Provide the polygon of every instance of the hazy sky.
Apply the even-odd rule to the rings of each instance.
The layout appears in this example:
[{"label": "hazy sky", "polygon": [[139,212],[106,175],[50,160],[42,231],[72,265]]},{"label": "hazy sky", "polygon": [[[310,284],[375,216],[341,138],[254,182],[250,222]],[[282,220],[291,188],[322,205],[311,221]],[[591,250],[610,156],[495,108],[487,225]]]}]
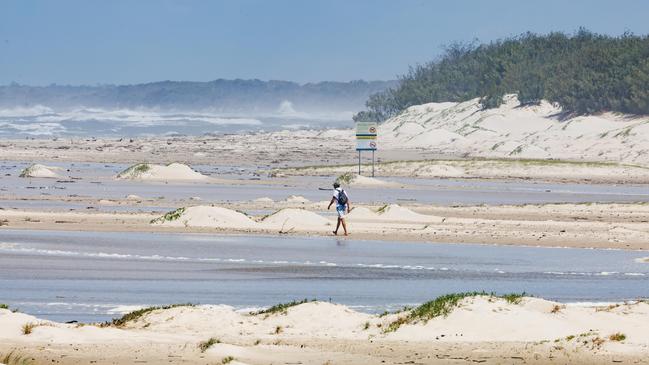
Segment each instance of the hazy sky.
[{"label": "hazy sky", "polygon": [[580,25],[597,32],[618,35],[628,30],[639,35],[649,33],[649,1],[637,0],[598,1],[594,0],[492,1],[358,0],[255,0],[207,1],[127,0],[123,1],[63,0],[0,0],[0,85],[14,81],[30,85],[63,84],[133,83],[163,80],[188,80],[205,81],[220,78],[239,78],[280,79],[304,82],[325,80],[390,79],[407,71],[408,66],[430,60],[440,53],[440,46],[455,41],[487,41],[531,31],[543,33],[554,30],[574,32]]}]

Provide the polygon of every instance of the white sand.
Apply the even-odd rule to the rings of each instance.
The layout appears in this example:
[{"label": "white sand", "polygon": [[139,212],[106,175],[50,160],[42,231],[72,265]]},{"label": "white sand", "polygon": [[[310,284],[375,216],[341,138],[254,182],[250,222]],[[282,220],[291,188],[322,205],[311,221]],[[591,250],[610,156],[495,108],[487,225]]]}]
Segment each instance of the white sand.
[{"label": "white sand", "polygon": [[152,224],[161,224],[162,226],[177,227],[199,227],[243,229],[255,227],[256,223],[244,214],[233,210],[214,206],[194,206],[185,208],[181,211],[175,211],[180,214],[168,213],[167,219],[159,218]]},{"label": "white sand", "polygon": [[544,158],[649,163],[649,116],[635,116],[606,113],[596,115],[572,117],[564,120],[557,117],[561,109],[544,101],[539,106],[520,106],[515,95],[506,95],[504,104],[500,108],[481,110],[478,99],[457,103],[432,103],[411,107],[380,125],[379,134],[382,148],[391,149],[422,149],[446,154],[514,158]]},{"label": "white sand", "polygon": [[22,170],[19,176],[25,178],[62,178],[58,171],[64,170],[62,168],[43,165],[41,164],[32,164],[32,165]]},{"label": "white sand", "polygon": [[147,164],[136,164],[121,172],[116,177],[116,179],[147,181],[205,181],[211,178],[193,170],[190,166],[178,163],[172,163],[168,165]]},{"label": "white sand", "polygon": [[[261,358],[274,359],[289,346],[299,346],[316,341],[325,341],[326,346],[339,346],[337,351],[360,355],[352,349],[359,346],[372,353],[385,347],[409,343],[413,348],[404,349],[402,355],[397,348],[389,355],[410,358],[413,349],[418,352],[430,350],[433,344],[445,343],[454,344],[454,351],[460,352],[468,348],[501,347],[504,355],[511,355],[512,348],[525,357],[549,356],[552,348],[558,346],[569,351],[572,359],[586,354],[602,361],[609,360],[611,355],[645,355],[649,344],[649,304],[641,302],[602,307],[584,306],[569,306],[536,298],[524,298],[516,304],[500,299],[485,296],[465,298],[448,315],[403,324],[394,331],[386,331],[394,321],[409,314],[405,312],[382,316],[359,313],[345,306],[323,302],[312,302],[288,308],[285,313],[252,315],[238,312],[231,307],[219,305],[205,305],[152,311],[122,328],[68,325],[40,320],[32,316],[0,309],[0,343],[4,346],[28,345],[35,348],[45,344],[49,351],[61,349],[77,356],[85,352],[75,350],[92,345],[119,345],[137,351],[159,344],[171,349],[180,345],[196,354],[197,344],[210,338],[219,339],[220,343],[214,345],[203,354],[210,359],[219,359],[231,356],[244,363],[259,363]],[[21,328],[25,323],[42,323],[29,335],[23,335]],[[302,355],[318,353],[318,347],[311,346],[302,350]],[[611,339],[613,334],[624,334],[624,340]],[[548,347],[538,346],[543,342],[549,342]],[[323,353],[321,363],[329,354]],[[276,344],[272,348],[265,344]]]},{"label": "white sand", "polygon": [[308,203],[311,201],[302,196],[290,195],[286,200],[285,198],[285,202],[290,203],[304,203],[302,204]]},{"label": "white sand", "polygon": [[376,178],[359,175],[355,173],[347,173],[337,179],[340,184],[344,186],[359,187],[397,187],[401,185],[396,183],[381,180]]},{"label": "white sand", "polygon": [[263,197],[255,199],[254,198],[253,202],[260,203],[273,203],[274,201],[274,200],[268,197]]},{"label": "white sand", "polygon": [[417,213],[407,208],[400,206],[396,204],[391,204],[384,208],[382,212],[380,212],[379,218],[386,220],[394,221],[399,222],[412,222],[429,223],[436,222],[438,223],[442,221],[441,217],[426,215]]},{"label": "white sand", "polygon": [[295,230],[316,229],[320,230],[332,224],[330,220],[316,213],[301,209],[287,208],[279,210],[279,211],[263,219],[261,223],[265,227],[276,229],[280,229],[283,231]]}]

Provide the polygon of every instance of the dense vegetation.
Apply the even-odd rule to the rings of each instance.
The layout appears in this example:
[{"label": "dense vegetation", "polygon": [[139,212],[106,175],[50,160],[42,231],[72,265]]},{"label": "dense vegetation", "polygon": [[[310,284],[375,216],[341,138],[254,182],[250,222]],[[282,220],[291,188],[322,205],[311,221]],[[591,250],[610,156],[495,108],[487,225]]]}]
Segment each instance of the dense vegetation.
[{"label": "dense vegetation", "polygon": [[587,114],[605,111],[612,111],[635,114],[649,114],[649,37],[627,34],[617,37],[601,35],[581,29],[573,35],[554,33],[543,35],[529,33],[516,37],[481,45],[454,44],[446,48],[444,53],[438,60],[411,68],[408,73],[400,78],[398,86],[372,95],[366,103],[368,110],[356,114],[354,120],[382,121],[411,106],[425,103],[450,101],[459,102],[480,97],[482,108],[492,108],[501,105],[504,94],[517,93],[521,104],[536,103],[543,99],[560,104],[567,114]]}]

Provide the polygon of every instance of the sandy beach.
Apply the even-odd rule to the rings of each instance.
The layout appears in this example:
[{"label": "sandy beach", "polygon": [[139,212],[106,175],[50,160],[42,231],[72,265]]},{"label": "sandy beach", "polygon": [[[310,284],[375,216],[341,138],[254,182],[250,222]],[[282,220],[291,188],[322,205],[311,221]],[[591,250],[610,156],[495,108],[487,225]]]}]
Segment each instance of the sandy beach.
[{"label": "sandy beach", "polygon": [[336,363],[418,363],[431,364],[486,363],[490,364],[523,362],[536,364],[568,362],[572,364],[645,363],[648,343],[645,317],[649,310],[647,303],[633,303],[604,307],[570,307],[536,298],[513,298],[507,300],[490,296],[471,296],[442,304],[442,314],[418,309],[378,316],[359,313],[343,306],[324,302],[311,302],[291,306],[271,308],[265,313],[254,314],[234,311],[226,306],[182,306],[138,312],[107,325],[78,324],[64,324],[40,320],[31,316],[0,309],[0,351],[14,350],[15,354],[45,362],[68,364],[98,363],[212,363],[225,362],[251,364],[291,363],[295,362],[315,364]]},{"label": "sandy beach", "polygon": [[[333,237],[335,212],[328,209],[331,182],[338,179],[351,195],[352,209],[347,216],[351,239],[372,242],[401,242],[607,249],[639,251],[634,265],[646,263],[649,249],[649,201],[642,190],[649,178],[643,155],[640,133],[629,133],[608,141],[602,132],[639,121],[616,119],[582,133],[596,136],[571,145],[573,154],[559,159],[562,143],[554,127],[544,124],[546,140],[533,124],[553,113],[549,106],[524,111],[505,105],[499,110],[525,120],[516,138],[492,131],[489,144],[496,145],[502,138],[543,141],[545,154],[524,152],[538,151],[529,144],[514,156],[501,149],[514,143],[481,149],[479,132],[467,134],[460,150],[429,148],[416,135],[419,127],[407,126],[403,118],[426,120],[441,107],[428,104],[384,124],[386,148],[380,151],[373,179],[365,163],[363,176],[357,175],[352,130],[298,131],[195,137],[177,137],[2,140],[0,146],[4,175],[0,198],[0,231],[165,233],[211,235],[291,237]],[[65,364],[160,363],[304,364],[461,363],[560,363],[583,364],[646,362],[649,341],[645,324],[649,309],[646,302],[572,305],[528,297],[511,303],[501,298],[480,296],[460,299],[447,314],[422,319],[408,311],[381,316],[326,302],[305,303],[270,314],[256,315],[218,303],[154,310],[118,325],[64,324],[0,308],[0,352],[33,358],[36,362]],[[600,154],[602,148],[619,149],[614,143],[624,136],[638,154],[612,155]],[[445,124],[449,131],[475,114]],[[471,104],[443,106],[447,108],[471,108]]]}]

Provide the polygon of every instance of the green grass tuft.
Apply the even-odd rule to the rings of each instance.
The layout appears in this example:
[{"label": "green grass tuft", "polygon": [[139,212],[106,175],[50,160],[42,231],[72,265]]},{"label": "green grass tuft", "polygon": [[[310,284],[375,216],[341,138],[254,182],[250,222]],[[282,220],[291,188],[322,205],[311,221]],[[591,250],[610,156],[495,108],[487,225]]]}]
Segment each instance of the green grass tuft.
[{"label": "green grass tuft", "polygon": [[134,321],[151,312],[157,310],[164,310],[179,307],[192,307],[195,305],[190,303],[183,304],[176,304],[164,306],[154,306],[140,309],[126,314],[121,317],[108,322],[104,322],[103,326],[114,326],[119,327],[123,326],[129,322]]},{"label": "green grass tuft", "polygon": [[217,344],[222,342],[218,339],[213,337],[206,341],[199,343],[198,347],[202,353],[209,349],[212,345]]},{"label": "green grass tuft", "polygon": [[36,327],[36,324],[32,323],[27,323],[22,326],[22,331],[23,335],[28,335],[32,333],[34,328]]},{"label": "green grass tuft", "polygon": [[167,213],[161,217],[156,218],[150,221],[151,224],[156,224],[163,223],[169,221],[174,221],[180,218],[185,211],[186,209],[184,206],[173,211]]},{"label": "green grass tuft", "polygon": [[221,362],[223,364],[228,364],[234,360],[234,357],[230,356],[226,356],[228,357],[223,358]]},{"label": "green grass tuft", "polygon": [[151,169],[150,165],[146,163],[140,163],[132,166],[121,172],[117,175],[117,178],[134,178],[138,177]]},{"label": "green grass tuft", "polygon": [[615,341],[620,342],[618,341],[623,341],[626,339],[626,335],[618,332],[618,333],[613,334],[609,336],[609,338],[611,341]]},{"label": "green grass tuft", "polygon": [[287,314],[288,309],[292,307],[310,302],[314,302],[317,300],[315,299],[312,300],[304,299],[300,301],[294,301],[286,303],[282,303],[274,305],[269,308],[255,312],[249,313],[252,315],[262,315],[283,314],[283,315]]},{"label": "green grass tuft", "polygon": [[9,308],[10,307],[6,304],[0,303],[0,309],[4,309],[8,310]]}]

